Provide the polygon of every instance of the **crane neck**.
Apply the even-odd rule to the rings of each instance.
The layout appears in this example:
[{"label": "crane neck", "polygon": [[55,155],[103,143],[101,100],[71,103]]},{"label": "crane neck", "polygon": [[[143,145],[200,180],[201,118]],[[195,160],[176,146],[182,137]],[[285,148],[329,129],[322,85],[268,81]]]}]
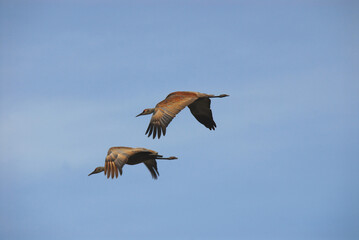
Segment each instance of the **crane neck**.
[{"label": "crane neck", "polygon": [[155,110],[155,108],[149,108],[147,112],[147,114],[152,114]]}]

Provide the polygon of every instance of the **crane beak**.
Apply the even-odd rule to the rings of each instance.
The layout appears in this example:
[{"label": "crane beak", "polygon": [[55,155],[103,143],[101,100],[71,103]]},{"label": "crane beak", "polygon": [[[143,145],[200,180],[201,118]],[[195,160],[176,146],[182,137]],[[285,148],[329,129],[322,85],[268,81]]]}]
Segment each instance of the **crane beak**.
[{"label": "crane beak", "polygon": [[136,116],[137,117],[143,115],[143,113],[141,113]]},{"label": "crane beak", "polygon": [[92,172],[88,175],[89,176],[95,173],[95,171]]}]

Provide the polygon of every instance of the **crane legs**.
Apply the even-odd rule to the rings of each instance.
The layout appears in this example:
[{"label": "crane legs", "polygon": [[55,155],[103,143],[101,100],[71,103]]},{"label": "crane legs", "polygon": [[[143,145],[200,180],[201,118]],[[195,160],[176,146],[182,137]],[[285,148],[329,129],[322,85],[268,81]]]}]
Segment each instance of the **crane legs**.
[{"label": "crane legs", "polygon": [[156,159],[161,160],[174,160],[178,158],[176,157],[172,156],[167,158],[160,157],[156,157]]}]

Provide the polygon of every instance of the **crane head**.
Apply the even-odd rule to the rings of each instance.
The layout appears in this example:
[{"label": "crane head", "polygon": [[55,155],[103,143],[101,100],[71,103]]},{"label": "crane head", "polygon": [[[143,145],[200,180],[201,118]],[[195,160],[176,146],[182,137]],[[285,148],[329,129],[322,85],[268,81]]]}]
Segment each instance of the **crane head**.
[{"label": "crane head", "polygon": [[104,167],[96,167],[98,168],[94,168],[96,169],[87,176],[89,176],[93,174],[96,174],[104,171]]},{"label": "crane head", "polygon": [[143,115],[153,114],[151,113],[153,113],[155,109],[153,108],[147,108],[149,109],[144,109],[142,113],[138,114],[136,117]]}]

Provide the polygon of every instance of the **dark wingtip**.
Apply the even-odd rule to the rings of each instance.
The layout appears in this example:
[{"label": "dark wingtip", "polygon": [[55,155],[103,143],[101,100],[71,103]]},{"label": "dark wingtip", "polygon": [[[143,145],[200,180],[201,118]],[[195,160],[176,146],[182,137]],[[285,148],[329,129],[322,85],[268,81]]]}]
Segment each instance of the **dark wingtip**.
[{"label": "dark wingtip", "polygon": [[[158,180],[158,178],[159,174],[157,170],[155,169],[156,172],[154,173],[152,177],[154,180]],[[157,175],[156,173],[157,171]]]},{"label": "dark wingtip", "polygon": [[155,126],[152,128],[154,128],[153,131],[153,135],[152,133],[153,139],[156,137],[157,130]]},{"label": "dark wingtip", "polygon": [[153,125],[150,124],[149,126],[149,130],[148,137],[150,137],[153,131]]},{"label": "dark wingtip", "polygon": [[214,123],[210,125],[206,125],[207,128],[211,130],[215,130],[216,126],[217,125],[213,122]]}]

